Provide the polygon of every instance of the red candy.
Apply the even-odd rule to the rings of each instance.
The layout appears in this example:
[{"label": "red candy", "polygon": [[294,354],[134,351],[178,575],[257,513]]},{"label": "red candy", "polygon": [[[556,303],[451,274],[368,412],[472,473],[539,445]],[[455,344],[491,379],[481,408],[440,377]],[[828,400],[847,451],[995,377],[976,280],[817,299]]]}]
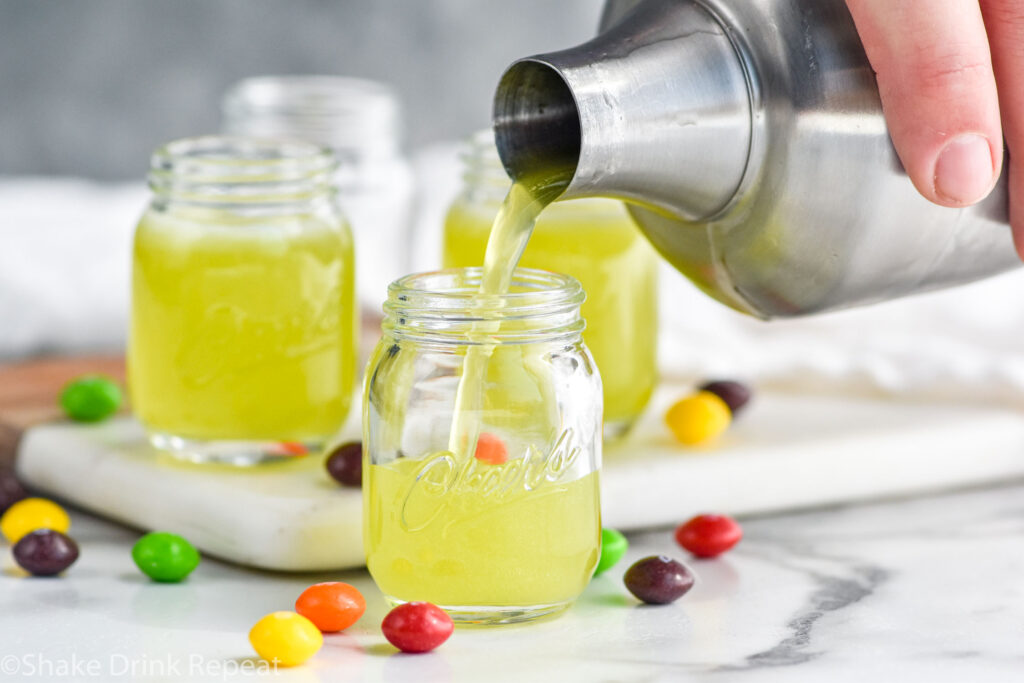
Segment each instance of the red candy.
[{"label": "red candy", "polygon": [[497,465],[504,464],[508,459],[507,448],[502,440],[494,434],[484,432],[479,435],[476,448],[475,455],[476,459],[492,465]]},{"label": "red candy", "polygon": [[730,517],[722,515],[704,514],[695,517],[678,527],[675,532],[675,537],[680,546],[687,550],[697,557],[708,558],[715,557],[729,550],[741,540],[743,534],[740,525]]},{"label": "red candy", "polygon": [[382,623],[382,632],[389,642],[403,652],[410,653],[421,653],[430,651],[441,645],[450,637],[454,626],[450,617],[436,605],[424,602],[410,602],[395,607],[385,618]]}]

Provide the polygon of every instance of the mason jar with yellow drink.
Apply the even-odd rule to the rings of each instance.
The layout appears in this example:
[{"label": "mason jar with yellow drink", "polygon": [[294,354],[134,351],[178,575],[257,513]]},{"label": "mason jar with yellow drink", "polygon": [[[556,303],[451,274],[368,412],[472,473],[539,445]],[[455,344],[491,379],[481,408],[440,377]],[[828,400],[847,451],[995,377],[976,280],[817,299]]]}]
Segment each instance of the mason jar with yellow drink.
[{"label": "mason jar with yellow drink", "polygon": [[154,196],[135,233],[128,371],[133,408],[155,446],[191,461],[245,464],[292,457],[317,450],[339,430],[349,412],[356,370],[357,317],[352,237],[335,203],[331,180],[335,162],[327,150],[305,143],[218,137],[174,141],[154,152],[149,179]]}]

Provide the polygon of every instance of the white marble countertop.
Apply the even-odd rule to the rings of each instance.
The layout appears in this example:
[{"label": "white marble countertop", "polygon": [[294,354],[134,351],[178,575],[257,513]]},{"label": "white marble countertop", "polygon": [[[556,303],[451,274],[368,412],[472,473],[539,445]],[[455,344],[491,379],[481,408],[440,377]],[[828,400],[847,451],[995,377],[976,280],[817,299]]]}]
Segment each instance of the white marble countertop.
[{"label": "white marble countertop", "polygon": [[[188,681],[193,680],[358,681],[560,681],[721,681],[842,683],[848,681],[1020,681],[1024,675],[1024,484],[913,500],[745,520],[745,541],[723,560],[690,562],[700,583],[674,606],[640,607],[624,590],[620,577],[630,561],[663,551],[681,558],[668,530],[635,535],[626,561],[594,581],[570,613],[550,621],[514,627],[459,629],[441,649],[426,655],[401,655],[388,645],[378,629],[387,607],[366,573],[283,575],[248,570],[207,559],[183,585],[159,585],[146,582],[133,565],[128,551],[138,534],[81,514],[74,514],[72,532],[83,550],[80,560],[64,578],[24,578],[7,553],[0,572],[0,680]],[[327,636],[323,650],[306,667],[264,672],[247,643],[247,630],[263,613],[289,608],[302,588],[321,579],[353,582],[368,598],[368,613],[347,634]]]}]

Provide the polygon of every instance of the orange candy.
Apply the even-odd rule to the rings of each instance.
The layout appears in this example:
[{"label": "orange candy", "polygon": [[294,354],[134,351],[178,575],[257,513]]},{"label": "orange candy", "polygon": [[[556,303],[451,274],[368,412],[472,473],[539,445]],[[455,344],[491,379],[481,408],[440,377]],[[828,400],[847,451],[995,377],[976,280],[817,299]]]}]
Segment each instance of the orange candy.
[{"label": "orange candy", "polygon": [[301,594],[295,604],[296,612],[309,620],[324,633],[331,633],[344,630],[356,622],[364,614],[366,607],[365,599],[355,587],[343,582],[325,582],[312,585]]},{"label": "orange candy", "polygon": [[504,464],[508,459],[508,454],[506,446],[500,438],[495,435],[485,432],[479,434],[475,454],[476,459],[491,465],[497,465]]},{"label": "orange candy", "polygon": [[305,445],[299,442],[289,442],[281,442],[276,445],[275,453],[281,455],[289,455],[296,456],[309,454],[309,452]]}]

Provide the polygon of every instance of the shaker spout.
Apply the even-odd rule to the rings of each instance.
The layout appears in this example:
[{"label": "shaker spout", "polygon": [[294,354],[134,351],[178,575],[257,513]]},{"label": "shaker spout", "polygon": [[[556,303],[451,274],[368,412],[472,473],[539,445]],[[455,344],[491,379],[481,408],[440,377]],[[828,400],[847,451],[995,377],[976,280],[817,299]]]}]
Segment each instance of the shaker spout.
[{"label": "shaker spout", "polygon": [[507,171],[514,180],[539,171],[568,183],[562,198],[609,195],[665,214],[691,221],[704,220],[726,209],[738,192],[747,170],[752,134],[752,103],[742,57],[720,21],[701,4],[676,0],[646,0],[596,39],[568,50],[529,57],[513,63],[501,78],[495,95],[493,119],[497,148]]},{"label": "shaker spout", "polygon": [[534,56],[512,64],[499,82],[494,103],[495,140],[505,168],[514,179],[564,197],[605,196],[625,200],[636,225],[661,255],[706,294],[737,310],[764,319],[801,316],[867,304],[972,281],[1020,266],[1007,217],[1006,173],[988,199],[974,206],[952,209],[932,204],[917,192],[903,168],[890,139],[875,77],[845,0],[606,0],[601,36],[576,48]]},{"label": "shaker spout", "polygon": [[494,119],[495,137],[501,159],[510,177],[517,180],[539,172],[564,186],[575,176],[579,162],[581,146],[581,122],[574,95],[556,66],[536,57],[518,61],[503,77],[496,95]]}]

